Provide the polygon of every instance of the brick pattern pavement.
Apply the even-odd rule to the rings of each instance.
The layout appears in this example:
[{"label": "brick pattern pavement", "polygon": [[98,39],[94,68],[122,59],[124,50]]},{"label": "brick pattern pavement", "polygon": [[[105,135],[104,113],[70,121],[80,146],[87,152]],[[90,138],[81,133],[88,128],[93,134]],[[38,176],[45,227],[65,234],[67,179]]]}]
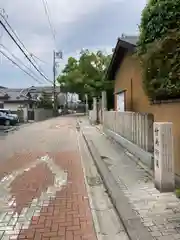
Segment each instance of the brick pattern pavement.
[{"label": "brick pattern pavement", "polygon": [[107,165],[107,166],[113,175],[119,186],[129,200],[133,209],[139,217],[141,221],[151,234],[154,240],[171,240],[180,239],[180,201],[176,197],[174,193],[160,193],[154,186],[154,184],[145,171],[138,165],[128,157],[128,152],[119,145],[111,142],[94,127],[88,125],[87,121],[84,125],[84,130],[89,136],[98,150],[101,155],[104,156],[103,159]]},{"label": "brick pattern pavement", "polygon": [[[23,143],[25,150],[21,151],[19,145],[16,152],[0,163],[0,239],[34,239],[39,240],[43,239],[50,240],[81,240],[85,239],[94,240],[96,239],[87,193],[84,181],[84,177],[81,162],[76,136],[75,121],[66,119],[58,120],[52,121],[37,125],[37,123],[33,129],[33,125],[29,126],[35,134],[37,128],[42,131],[42,135],[38,135],[34,138],[28,139],[27,144]],[[40,151],[36,151],[39,143]]]},{"label": "brick pattern pavement", "polygon": [[18,214],[20,214],[24,207],[29,208],[33,199],[39,199],[41,195],[42,192],[46,192],[48,187],[48,186],[52,186],[54,183],[54,177],[52,173],[45,163],[41,163],[28,171],[25,171],[22,175],[18,175],[15,179],[11,184],[10,186],[11,192],[10,190],[11,195],[15,198],[16,203],[15,210]]},{"label": "brick pattern pavement", "polygon": [[93,230],[92,219],[86,190],[85,185],[83,181],[83,172],[81,166],[79,152],[64,152],[52,156],[56,164],[59,165],[68,172],[67,186],[66,184],[62,190],[56,193],[56,197],[50,201],[48,206],[41,208],[40,216],[34,217],[28,229],[29,230],[21,230],[20,234],[18,239],[46,239],[57,240],[55,239],[70,240],[80,240],[84,239],[95,240],[95,235]]}]

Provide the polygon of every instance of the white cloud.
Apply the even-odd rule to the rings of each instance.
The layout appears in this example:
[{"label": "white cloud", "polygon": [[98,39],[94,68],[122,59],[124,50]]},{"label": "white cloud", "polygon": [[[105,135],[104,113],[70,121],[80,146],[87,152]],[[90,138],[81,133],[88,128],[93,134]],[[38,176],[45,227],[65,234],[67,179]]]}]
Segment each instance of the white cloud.
[{"label": "white cloud", "polygon": [[[118,36],[120,36],[122,32],[129,33],[135,33],[137,29],[136,25],[139,23],[140,13],[147,0],[98,0],[94,1],[90,0],[85,1],[83,0],[47,0],[52,22],[56,31],[57,44],[57,48],[64,50],[64,59],[60,62],[61,69],[69,56],[77,56],[81,48],[88,48],[91,50],[101,49],[109,51],[114,47]],[[0,0],[0,8],[4,8],[8,16],[8,20],[11,25],[30,52],[49,63],[48,66],[40,62],[39,63],[48,76],[52,76],[52,52],[54,48],[54,45],[49,27],[47,18],[44,11],[42,0]],[[26,76],[17,69],[12,67],[7,61],[3,60],[0,65],[0,85],[2,85],[4,81],[10,85],[14,84],[14,77],[18,77],[17,84],[22,84],[22,80]],[[3,44],[7,46],[11,52],[15,54],[27,64],[28,64],[23,55],[3,30],[3,36],[2,40]],[[2,30],[0,26],[0,37]],[[29,78],[26,81],[28,85]]]},{"label": "white cloud", "polygon": [[[9,16],[10,21],[17,23],[16,29],[17,28],[21,29],[21,26],[27,26],[28,30],[32,30],[40,27],[44,28],[47,23],[45,12],[43,7],[42,0],[38,0],[34,1],[30,0],[13,0],[13,4],[11,0],[0,0],[0,4],[7,12]],[[63,0],[59,1],[55,0],[47,0],[48,4],[52,21],[57,29],[61,25],[65,23],[73,22],[80,18],[84,15],[92,13],[96,9],[106,2],[108,1],[106,0],[87,1],[81,0],[72,1],[70,0]]]}]

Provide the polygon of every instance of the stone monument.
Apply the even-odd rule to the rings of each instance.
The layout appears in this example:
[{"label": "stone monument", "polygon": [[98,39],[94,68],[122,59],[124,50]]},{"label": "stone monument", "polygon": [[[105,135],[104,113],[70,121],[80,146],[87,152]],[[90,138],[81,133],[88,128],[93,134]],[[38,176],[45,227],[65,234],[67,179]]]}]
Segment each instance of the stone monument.
[{"label": "stone monument", "polygon": [[172,127],[172,123],[168,122],[155,122],[154,125],[154,167],[155,187],[161,192],[173,192],[175,188],[175,178],[174,167],[173,146],[173,138]]}]

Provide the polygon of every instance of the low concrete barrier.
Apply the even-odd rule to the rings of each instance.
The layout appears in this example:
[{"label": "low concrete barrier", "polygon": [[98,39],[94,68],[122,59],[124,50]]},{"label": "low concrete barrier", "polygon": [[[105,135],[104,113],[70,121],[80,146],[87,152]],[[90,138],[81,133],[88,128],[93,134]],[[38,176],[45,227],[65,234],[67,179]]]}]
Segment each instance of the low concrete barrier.
[{"label": "low concrete barrier", "polygon": [[42,121],[47,119],[53,117],[53,110],[51,109],[46,109],[36,108],[38,109],[34,109],[34,121]]}]

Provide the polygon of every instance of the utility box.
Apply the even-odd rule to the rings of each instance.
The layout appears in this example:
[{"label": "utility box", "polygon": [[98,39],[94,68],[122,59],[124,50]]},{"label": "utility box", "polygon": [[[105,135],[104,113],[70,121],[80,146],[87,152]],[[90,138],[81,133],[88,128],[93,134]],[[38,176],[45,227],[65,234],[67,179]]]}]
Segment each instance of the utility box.
[{"label": "utility box", "polygon": [[154,167],[155,183],[155,187],[161,192],[173,192],[175,188],[175,178],[174,167],[173,146],[172,123],[168,122],[167,122],[154,122]]}]

